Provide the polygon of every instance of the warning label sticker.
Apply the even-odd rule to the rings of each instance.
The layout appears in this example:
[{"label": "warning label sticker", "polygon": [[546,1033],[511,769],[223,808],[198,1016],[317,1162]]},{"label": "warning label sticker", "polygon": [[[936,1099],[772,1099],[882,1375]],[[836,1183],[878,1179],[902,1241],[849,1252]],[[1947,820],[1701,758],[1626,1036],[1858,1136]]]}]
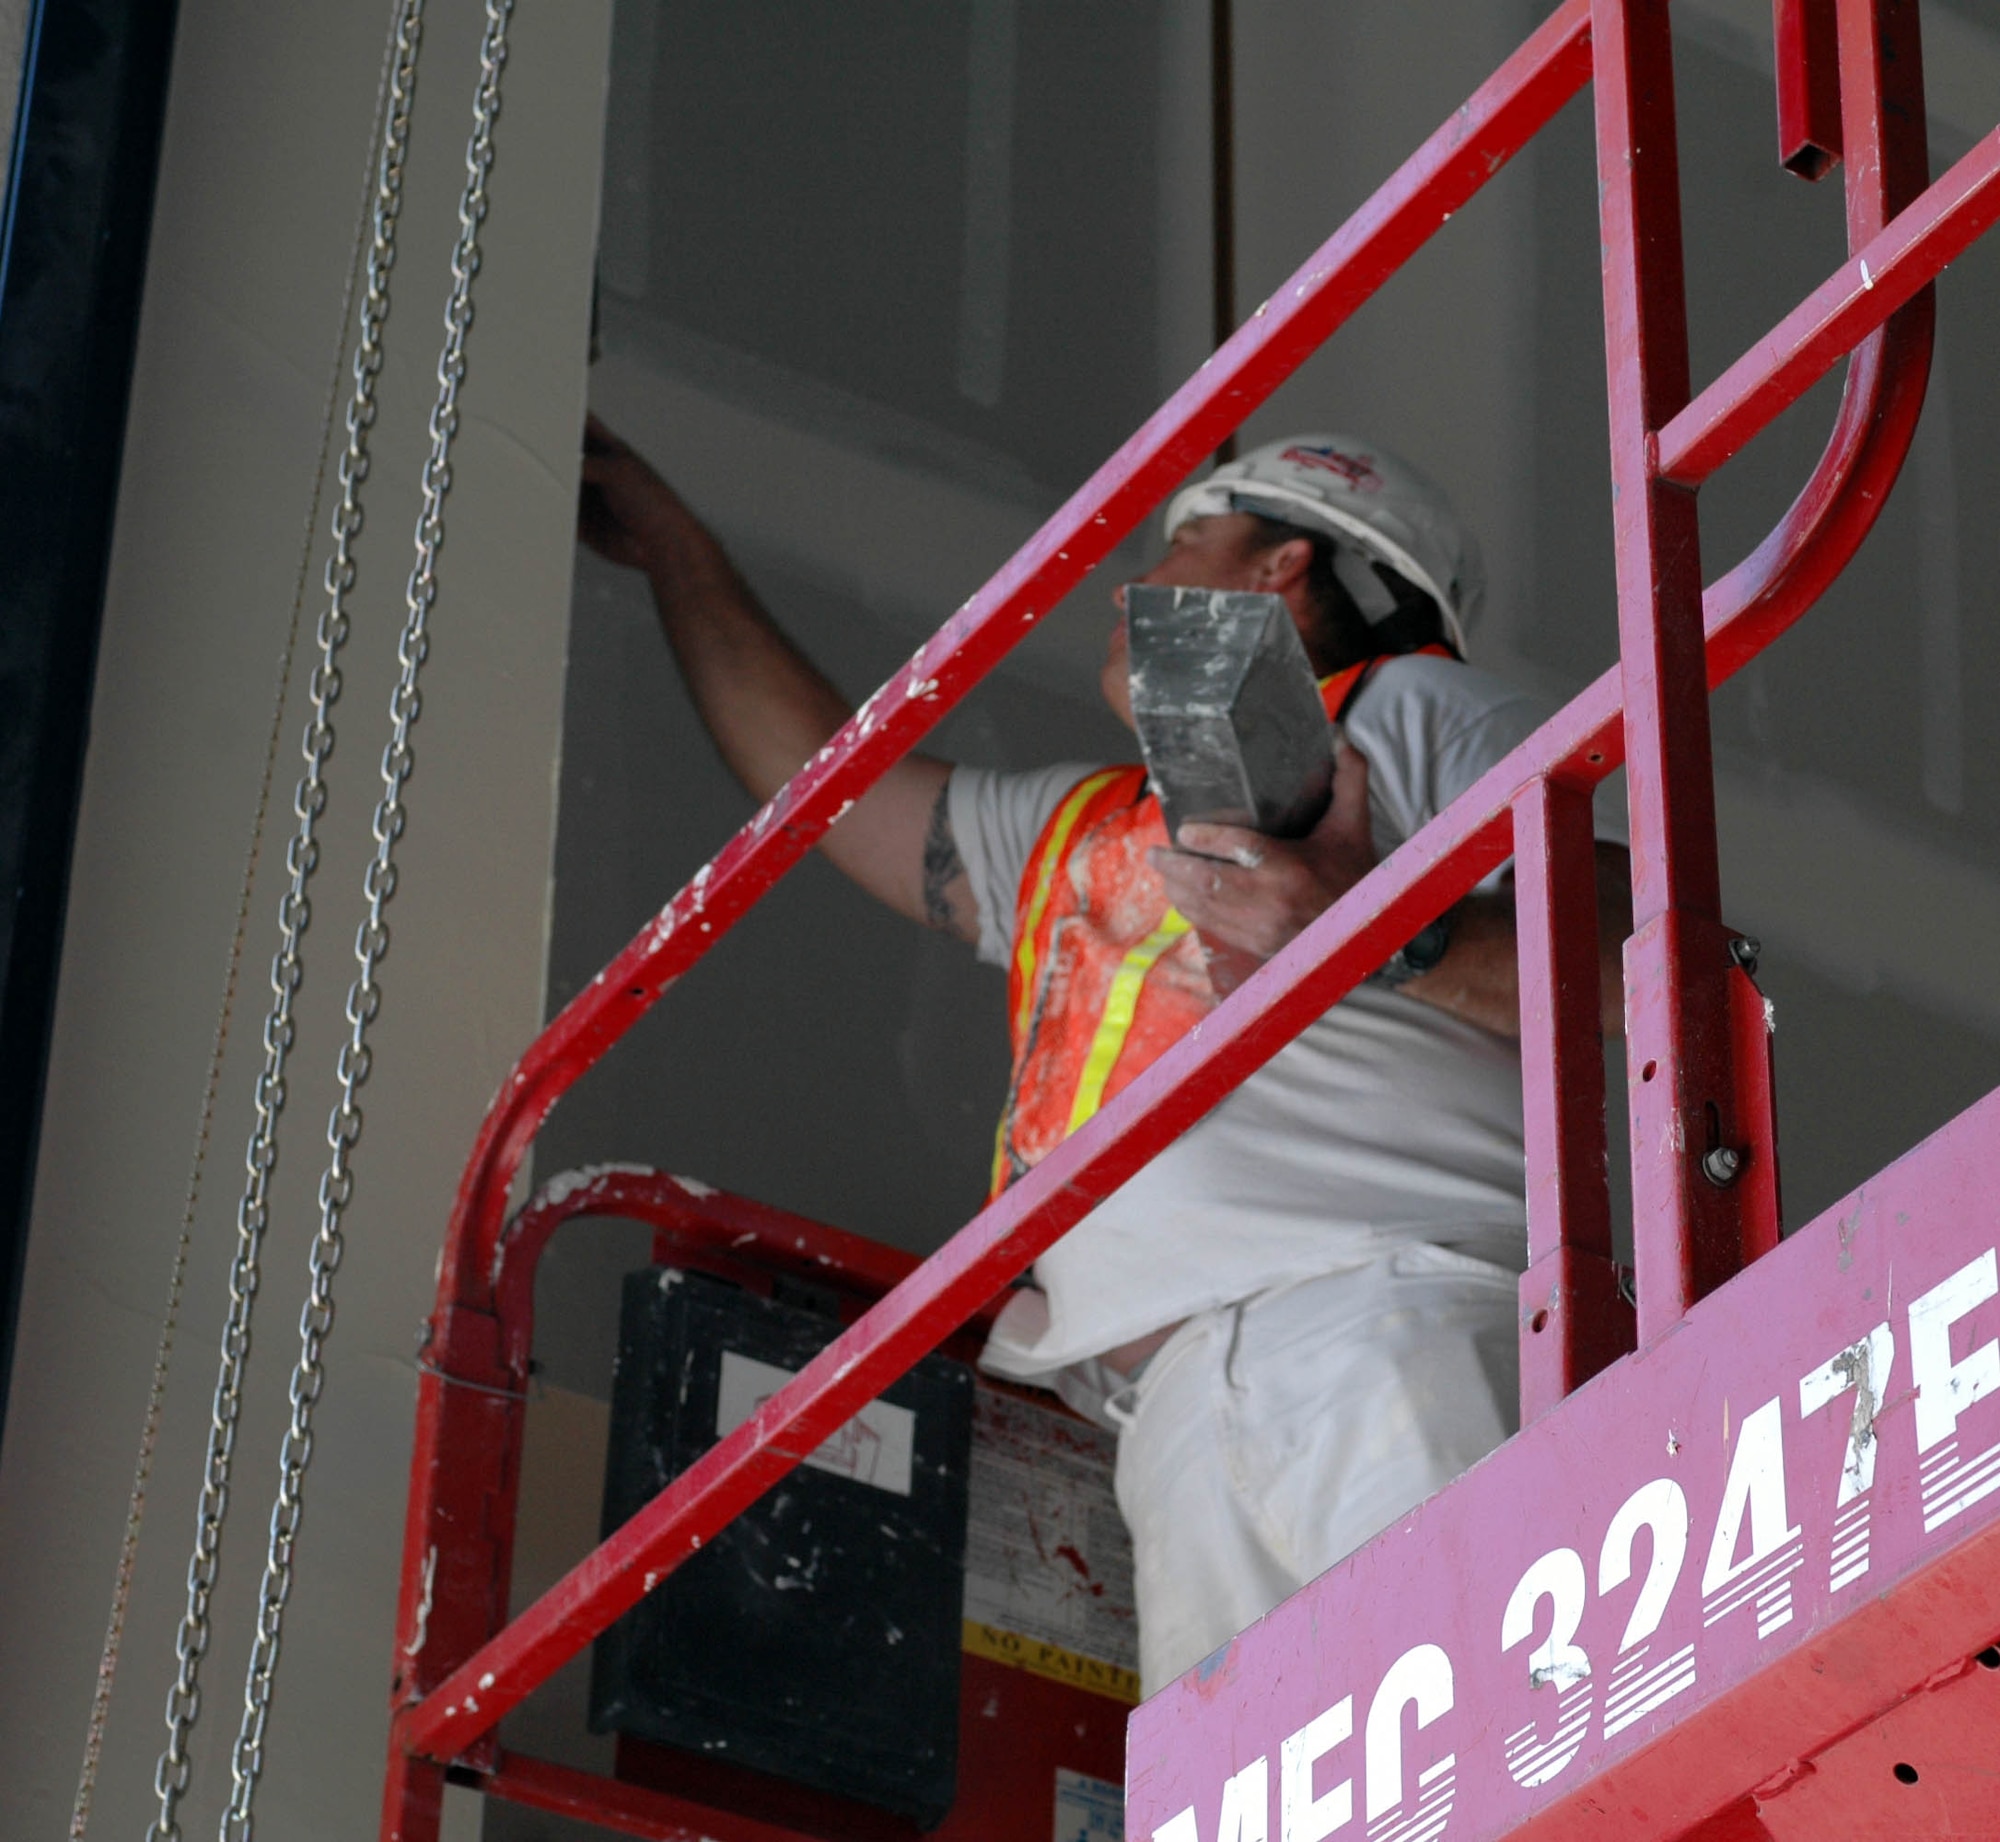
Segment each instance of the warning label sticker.
[{"label": "warning label sticker", "polygon": [[1113,1495],[1114,1435],[1067,1415],[982,1386],[975,1393],[964,1614],[967,1649],[1121,1699],[1137,1701],[1136,1630],[1129,1539]]},{"label": "warning label sticker", "polygon": [[1065,1769],[1056,1770],[1054,1842],[1124,1842],[1124,1803],[1122,1786]]},{"label": "warning label sticker", "polygon": [[1055,1644],[985,1624],[968,1621],[963,1624],[962,1648],[965,1652],[1014,1667],[1134,1706],[1140,1701],[1140,1678],[1134,1669],[1089,1657]]},{"label": "warning label sticker", "polygon": [[[907,1497],[911,1496],[916,1415],[908,1409],[878,1399],[866,1406],[803,1461],[806,1465]],[[752,1416],[762,1404],[794,1377],[794,1372],[726,1349],[721,1357],[715,1430],[718,1438],[725,1437]]]}]

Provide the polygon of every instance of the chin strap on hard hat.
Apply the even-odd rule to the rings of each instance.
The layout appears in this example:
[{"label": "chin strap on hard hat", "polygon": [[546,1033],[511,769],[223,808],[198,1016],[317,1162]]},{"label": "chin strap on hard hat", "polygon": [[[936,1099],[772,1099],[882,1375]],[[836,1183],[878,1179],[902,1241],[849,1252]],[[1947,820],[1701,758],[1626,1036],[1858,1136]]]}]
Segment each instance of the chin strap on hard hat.
[{"label": "chin strap on hard hat", "polygon": [[1364,619],[1373,625],[1395,613],[1402,604],[1368,559],[1357,550],[1336,542],[1331,549],[1332,573],[1346,590]]}]

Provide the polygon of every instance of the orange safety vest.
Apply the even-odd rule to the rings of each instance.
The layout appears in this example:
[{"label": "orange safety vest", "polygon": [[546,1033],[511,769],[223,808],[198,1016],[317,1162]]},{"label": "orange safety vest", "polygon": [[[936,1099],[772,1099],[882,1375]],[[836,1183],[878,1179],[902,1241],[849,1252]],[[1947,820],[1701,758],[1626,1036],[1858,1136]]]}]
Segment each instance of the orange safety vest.
[{"label": "orange safety vest", "polygon": [[[1216,1005],[1201,946],[1189,923],[1167,903],[1164,884],[1145,853],[1169,842],[1158,799],[1149,791],[1143,765],[1102,769],[1076,784],[1055,808],[1028,859],[1018,891],[1009,987],[1009,1021],[1014,1067],[997,1137],[991,1191],[996,1196],[1096,1113]],[[1339,721],[1383,658],[1373,658],[1332,675],[1319,686],[1330,723]],[[1441,646],[1423,652],[1454,657]]]}]

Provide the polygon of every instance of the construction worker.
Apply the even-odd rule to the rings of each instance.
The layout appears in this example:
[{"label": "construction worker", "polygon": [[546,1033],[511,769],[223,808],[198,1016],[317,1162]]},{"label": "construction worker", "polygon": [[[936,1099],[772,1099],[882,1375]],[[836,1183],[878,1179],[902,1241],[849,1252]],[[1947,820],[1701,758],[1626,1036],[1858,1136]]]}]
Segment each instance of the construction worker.
[{"label": "construction worker", "polygon": [[[1525,1259],[1517,969],[1510,893],[1497,871],[1068,1233],[1004,1310],[983,1360],[996,1373],[1045,1385],[1118,1431],[1117,1496],[1133,1537],[1142,1685],[1154,1691],[1474,1462],[1514,1429],[1518,1392],[1517,1278]],[[1073,765],[1006,775],[908,755],[827,834],[822,847],[842,871],[900,913],[962,938],[1009,971],[1013,1069],[993,1170],[996,1193],[1078,1127],[1219,1001],[1218,990],[1276,952],[1544,720],[1544,707],[1462,661],[1482,587],[1476,550],[1436,486],[1376,444],[1331,434],[1273,443],[1185,488],[1168,504],[1168,552],[1142,581],[1275,593],[1293,614],[1339,737],[1332,804],[1308,836],[1289,842],[1226,826],[1188,824],[1170,841],[1142,769]],[[775,627],[714,537],[634,451],[593,420],[586,440],[581,536],[609,560],[644,570],[694,702],[728,765],[754,796],[768,798],[845,723],[853,707]],[[1617,944],[1630,929],[1621,812],[1600,813],[1599,894],[1609,1024],[1618,1016]],[[1131,724],[1123,620],[1113,630],[1101,682],[1111,709]]]}]

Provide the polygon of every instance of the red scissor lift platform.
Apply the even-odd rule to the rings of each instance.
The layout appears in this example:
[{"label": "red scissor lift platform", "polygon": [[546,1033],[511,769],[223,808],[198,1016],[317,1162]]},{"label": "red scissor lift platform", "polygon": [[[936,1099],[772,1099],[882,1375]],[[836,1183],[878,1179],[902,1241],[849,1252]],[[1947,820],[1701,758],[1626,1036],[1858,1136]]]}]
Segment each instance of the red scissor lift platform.
[{"label": "red scissor lift platform", "polygon": [[[1916,0],[1775,0],[1780,157],[1807,178],[1842,171],[1850,258],[1699,396],[1688,373],[1669,17],[1664,0],[1568,0],[848,724],[533,1044],[489,1111],[451,1219],[419,1402],[382,1835],[432,1842],[446,1776],[647,1837],[776,1842],[784,1828],[501,1752],[495,1723],[929,1349],[953,1336],[1073,1223],[1510,853],[1517,869],[1530,1264],[1521,1284],[1523,1432],[1132,1716],[1127,1749],[1127,1833],[1159,1842],[1431,1842],[1440,1837],[2000,1837],[2000,1231],[2000,1095],[1990,1097],[1780,1245],[1768,1045],[1750,950],[1722,922],[1707,695],[1808,609],[1866,536],[1909,449],[1929,374],[1935,275],[2000,216],[2000,129],[1930,183]],[[508,1188],[541,1121],[562,1094],[843,812],[1587,82],[1596,111],[1621,662],[1376,870],[1083,1128],[919,1267],[842,1242],[889,1289],[816,1360],[531,1607],[506,1618],[534,1251],[565,1210],[544,1200],[509,1223]],[[1629,770],[1635,926],[1625,957],[1637,1325],[1611,1263],[1589,807],[1591,789],[1622,762]],[[1698,486],[1844,355],[1847,385],[1826,451],[1787,514],[1752,555],[1703,588],[1695,511]]]}]

